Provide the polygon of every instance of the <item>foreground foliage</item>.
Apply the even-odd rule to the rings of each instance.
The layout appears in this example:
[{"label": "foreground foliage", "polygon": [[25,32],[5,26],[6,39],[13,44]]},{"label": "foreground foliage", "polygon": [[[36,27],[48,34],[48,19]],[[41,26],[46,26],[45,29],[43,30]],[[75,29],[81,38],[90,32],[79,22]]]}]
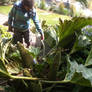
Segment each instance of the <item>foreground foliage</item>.
[{"label": "foreground foliage", "polygon": [[[92,36],[91,31],[92,33],[92,28],[91,26],[84,28],[84,27],[88,25],[92,25],[92,19],[90,18],[76,17],[78,18],[73,18],[70,20],[66,20],[63,22],[60,18],[59,23],[59,24],[53,27],[48,27],[50,26],[45,25],[45,21],[42,25],[43,29],[44,29],[45,37],[44,44],[45,42],[45,52],[43,56],[42,53],[43,53],[41,49],[42,48],[37,48],[30,46],[30,48],[28,49],[24,47],[21,43],[18,43],[15,47],[12,43],[11,39],[2,38],[0,42],[0,77],[5,78],[9,82],[7,82],[9,86],[8,88],[12,87],[13,88],[9,90],[16,90],[10,92],[25,92],[25,91],[29,92],[29,90],[33,92],[60,92],[61,90],[65,92],[83,92],[81,91],[87,92],[91,92],[92,88],[92,62],[91,64],[92,56],[91,57],[92,49]],[[20,89],[23,88],[25,89]]]}]

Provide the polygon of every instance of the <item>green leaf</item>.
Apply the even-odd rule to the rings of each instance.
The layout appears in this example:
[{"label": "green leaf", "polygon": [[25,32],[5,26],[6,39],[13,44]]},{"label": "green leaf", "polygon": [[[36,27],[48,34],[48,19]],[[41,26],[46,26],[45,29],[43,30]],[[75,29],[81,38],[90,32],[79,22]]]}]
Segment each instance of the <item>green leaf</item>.
[{"label": "green leaf", "polygon": [[79,35],[80,36],[76,37],[76,40],[74,44],[70,53],[71,54],[72,54],[83,49],[84,48],[88,45],[92,43],[88,40],[90,39],[87,39],[87,37],[83,35]]},{"label": "green leaf", "polygon": [[3,59],[4,60],[5,59],[5,55],[7,50],[10,43],[9,39],[10,40],[11,39],[4,38],[0,40],[0,59],[2,60]]},{"label": "green leaf", "polygon": [[30,68],[28,67],[33,67],[34,62],[33,61],[33,56],[30,54],[28,49],[24,47],[21,43],[16,44],[18,45],[18,49],[20,52],[20,54],[22,58],[22,62],[23,66],[27,68],[27,67]]},{"label": "green leaf", "polygon": [[44,35],[45,33],[45,41],[47,45],[48,43],[49,47],[51,47],[51,48],[55,46],[57,42],[57,36],[55,30],[49,30],[45,31]]},{"label": "green leaf", "polygon": [[81,64],[79,66],[76,61],[70,61],[69,56],[67,56],[67,60],[68,64],[67,73],[65,79],[66,80],[70,80],[70,82],[76,84],[89,87],[92,87],[92,68],[88,68]]},{"label": "green leaf", "polygon": [[11,62],[10,60],[9,64],[5,65],[7,66],[7,70],[9,73],[10,74],[19,74],[21,71],[22,67],[23,66],[19,64],[21,63],[17,61],[13,61]]},{"label": "green leaf", "polygon": [[2,25],[0,25],[0,32],[1,36],[0,34],[1,38],[6,38],[4,37],[10,38],[13,36],[8,32],[7,31],[8,28]]},{"label": "green leaf", "polygon": [[85,66],[89,66],[92,65],[92,47],[87,58],[85,64]]},{"label": "green leaf", "polygon": [[63,23],[61,19],[60,21],[60,23],[57,27],[57,30],[59,31],[56,31],[59,37],[59,42],[58,46],[60,46],[61,48],[64,47],[62,48],[67,47],[68,49],[69,45],[70,45],[74,42],[75,42],[76,37],[75,36],[75,32],[78,33],[80,33],[81,29],[87,25],[92,25],[92,18],[77,17],[75,17],[70,20],[65,20]]},{"label": "green leaf", "polygon": [[4,63],[2,63],[4,62],[0,60],[0,77],[5,78],[10,78],[10,76]]},{"label": "green leaf", "polygon": [[31,86],[33,90],[31,91],[34,92],[42,92],[42,85],[40,81],[36,81],[38,82],[31,82]]},{"label": "green leaf", "polygon": [[39,47],[35,47],[31,46],[28,48],[29,53],[32,54],[33,57],[36,58],[40,52],[40,48]]}]

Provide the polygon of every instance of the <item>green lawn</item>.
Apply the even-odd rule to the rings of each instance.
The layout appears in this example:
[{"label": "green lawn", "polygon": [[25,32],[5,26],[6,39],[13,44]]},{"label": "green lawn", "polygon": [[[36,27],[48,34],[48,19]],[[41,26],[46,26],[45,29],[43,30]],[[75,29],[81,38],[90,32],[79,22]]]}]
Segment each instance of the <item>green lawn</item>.
[{"label": "green lawn", "polygon": [[58,24],[59,20],[58,22],[59,18],[63,19],[61,20],[70,19],[70,17],[58,14],[50,12],[45,11],[43,10],[37,9],[37,12],[39,16],[40,21],[41,20],[46,20],[48,24],[55,25],[53,24]]},{"label": "green lawn", "polygon": [[[61,18],[62,20],[69,19],[70,19],[70,17],[58,14],[50,12],[45,11],[43,10],[37,9],[37,12],[40,20],[46,20],[47,22],[47,24],[51,25],[58,24],[58,19]],[[0,13],[7,15],[8,15],[9,12],[11,8],[11,6],[0,6]]]},{"label": "green lawn", "polygon": [[8,15],[9,12],[11,8],[11,6],[0,6],[0,13],[7,15]]}]

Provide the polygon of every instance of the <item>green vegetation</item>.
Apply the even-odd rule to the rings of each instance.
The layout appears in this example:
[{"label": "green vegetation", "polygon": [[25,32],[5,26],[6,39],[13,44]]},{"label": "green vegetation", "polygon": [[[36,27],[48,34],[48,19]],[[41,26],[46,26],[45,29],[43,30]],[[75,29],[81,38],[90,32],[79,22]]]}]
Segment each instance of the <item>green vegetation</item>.
[{"label": "green vegetation", "polygon": [[11,6],[0,6],[0,13],[7,15],[8,15],[9,12],[11,8]]},{"label": "green vegetation", "polygon": [[[66,20],[63,22],[60,18],[59,20],[59,24],[53,27],[46,25],[44,21],[42,22],[42,26],[44,30],[45,38],[44,42],[45,46],[45,52],[43,57],[42,53],[42,49],[33,47],[31,45],[29,48],[25,48],[21,43],[18,43],[16,47],[12,44],[11,39],[8,39],[7,35],[1,37],[0,42],[0,68],[0,76],[1,78],[5,78],[8,82],[8,89],[9,87],[15,90],[9,92],[29,92],[30,89],[31,91],[32,92],[59,92],[63,89],[63,92],[91,92],[92,90],[92,62],[91,64],[92,56],[92,31],[90,31],[92,28],[90,29],[91,26],[89,26],[86,31],[85,25],[86,26],[88,25],[92,25],[92,18],[76,17],[75,17],[70,20]],[[37,62],[38,63],[34,63],[33,61],[34,57]],[[7,31],[2,28],[3,32],[2,34]],[[8,79],[12,79],[12,81],[8,81]],[[83,29],[84,28],[84,30],[80,30]]]},{"label": "green vegetation", "polygon": [[[44,32],[45,37],[44,41],[38,40],[43,43],[43,48],[41,47],[30,46],[29,48],[26,48],[24,43],[24,45],[18,42],[15,46],[12,42],[12,36],[10,32],[7,32],[7,27],[0,25],[0,78],[3,80],[1,81],[5,80],[5,85],[2,81],[0,84],[1,84],[0,88],[2,88],[7,92],[58,92],[91,92],[92,90],[92,25],[92,18],[79,17],[75,17],[71,18],[70,17],[57,14],[38,9],[37,8],[37,12],[41,22],[42,28]],[[11,8],[11,6],[0,6],[0,13],[7,15],[8,15],[9,12]],[[32,32],[36,32],[35,31],[34,25],[31,29]],[[84,1],[86,0],[81,0]]]},{"label": "green vegetation", "polygon": [[46,20],[47,24],[52,25],[60,23],[58,21],[60,17],[62,20],[68,19],[67,20],[71,19],[70,18],[69,16],[66,16],[54,13],[45,11],[43,10],[38,9],[37,11],[40,19],[42,20]]},{"label": "green vegetation", "polygon": [[47,10],[46,9],[46,4],[45,0],[41,0],[40,5],[37,6],[41,9]]}]

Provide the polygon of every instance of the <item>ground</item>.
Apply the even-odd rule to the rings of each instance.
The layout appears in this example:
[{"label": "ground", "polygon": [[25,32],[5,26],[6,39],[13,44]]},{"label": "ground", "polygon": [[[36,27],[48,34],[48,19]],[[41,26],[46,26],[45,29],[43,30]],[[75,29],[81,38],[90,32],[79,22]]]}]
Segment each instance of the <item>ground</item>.
[{"label": "ground", "polygon": [[6,15],[2,14],[0,14],[0,25],[1,25],[7,21],[8,19],[8,17]]}]

